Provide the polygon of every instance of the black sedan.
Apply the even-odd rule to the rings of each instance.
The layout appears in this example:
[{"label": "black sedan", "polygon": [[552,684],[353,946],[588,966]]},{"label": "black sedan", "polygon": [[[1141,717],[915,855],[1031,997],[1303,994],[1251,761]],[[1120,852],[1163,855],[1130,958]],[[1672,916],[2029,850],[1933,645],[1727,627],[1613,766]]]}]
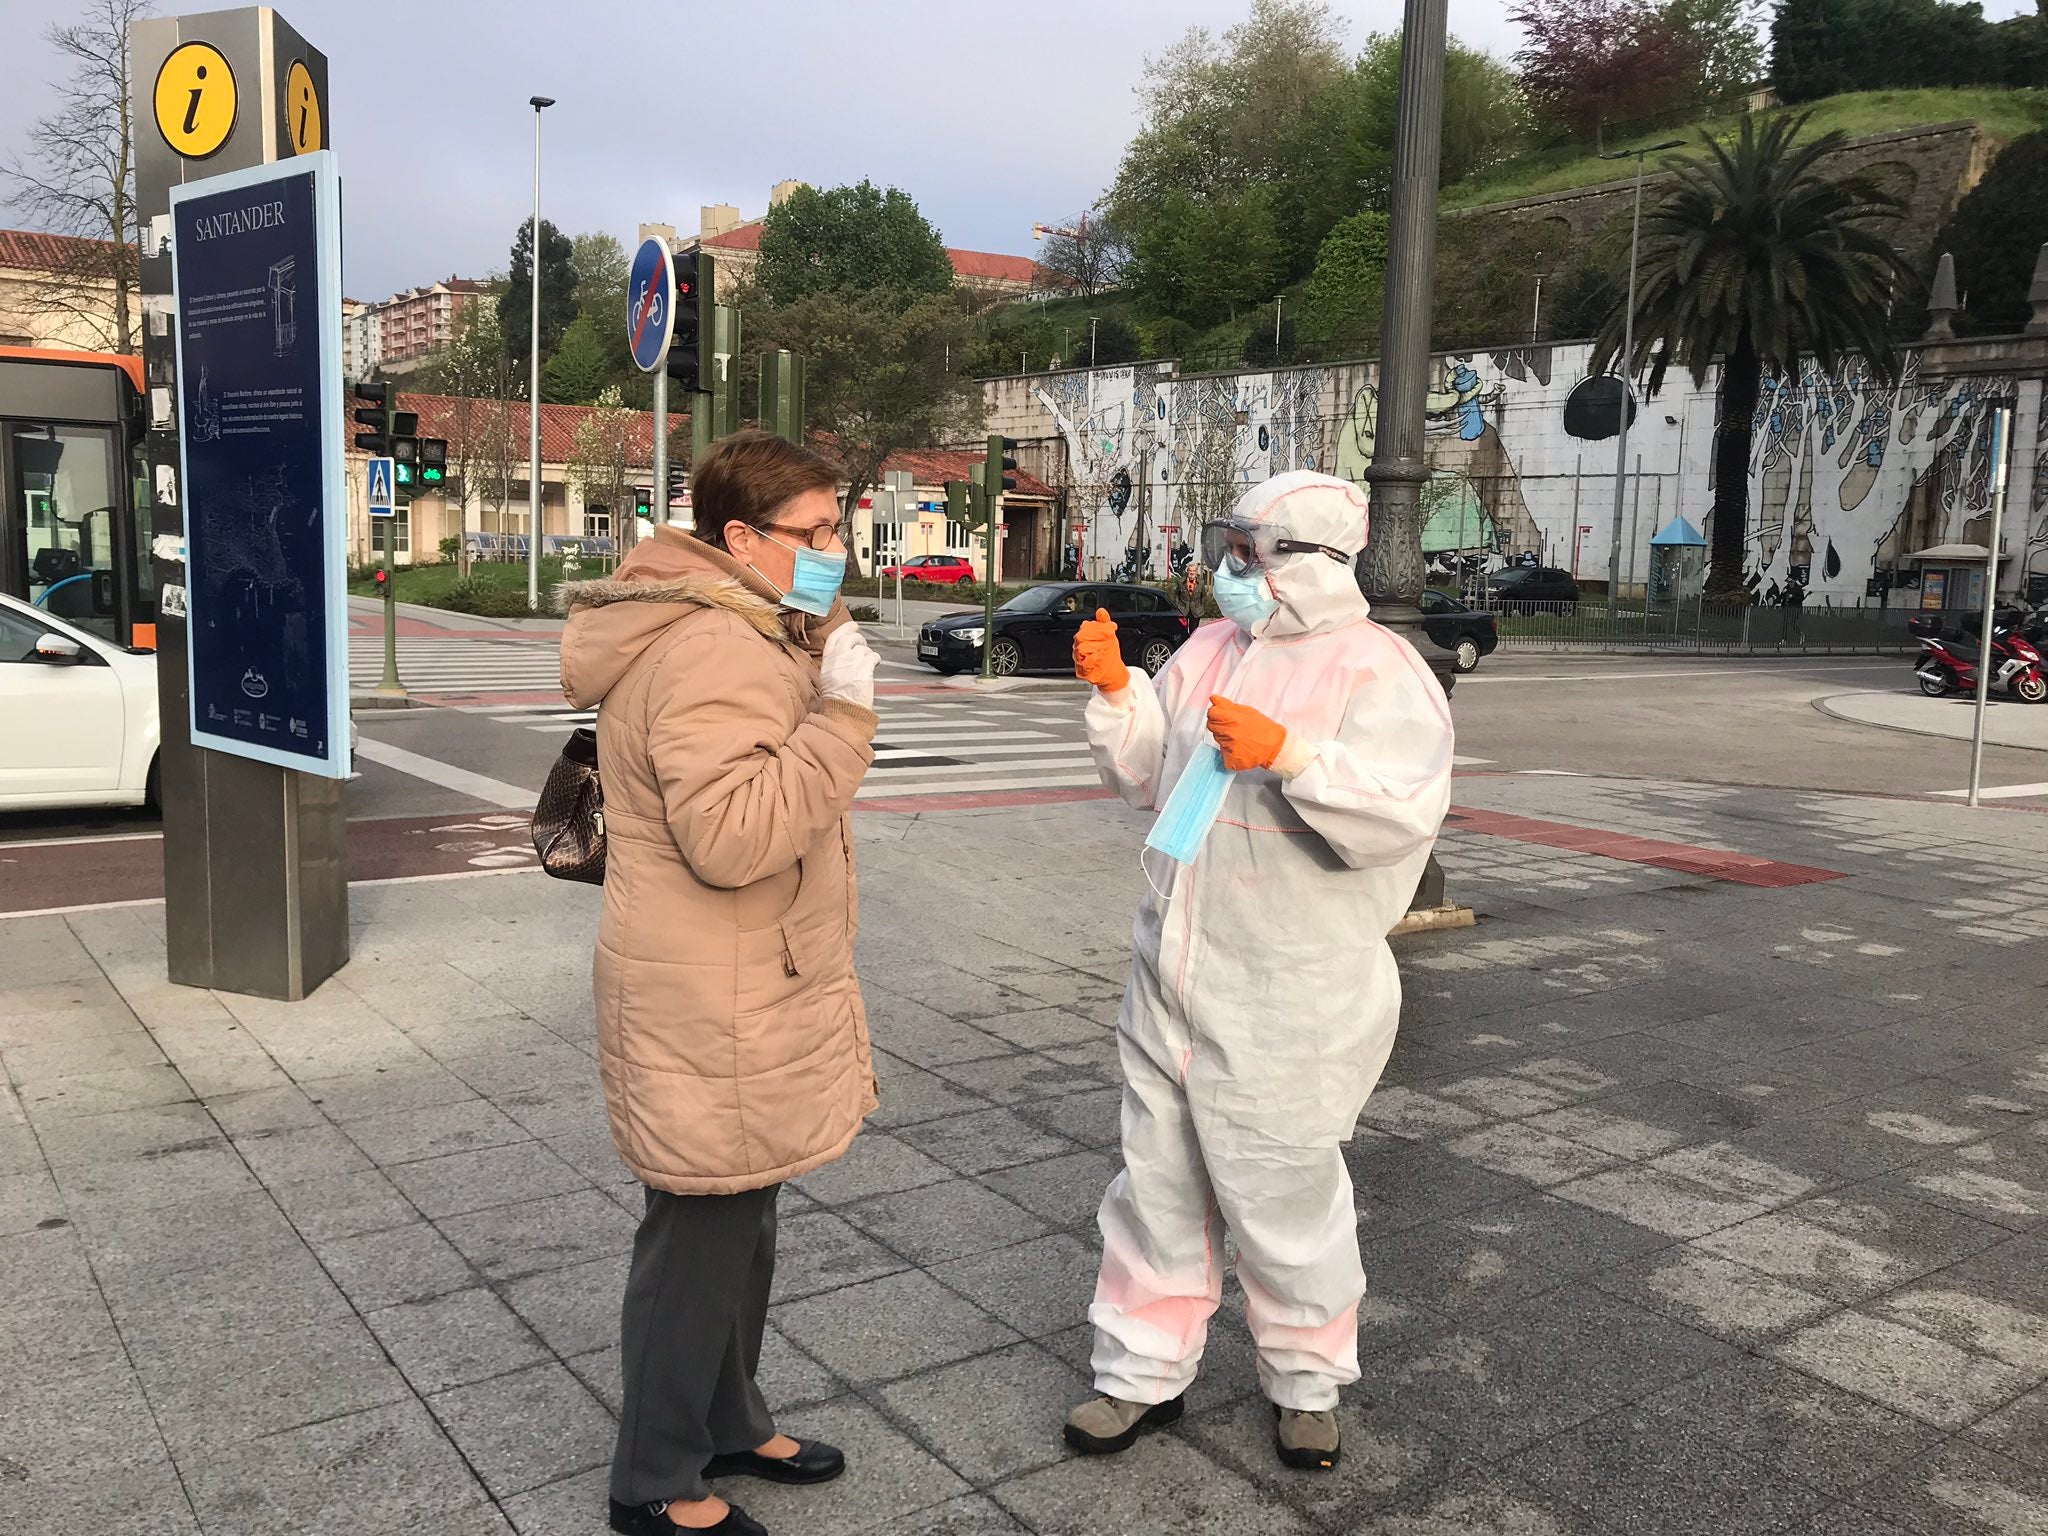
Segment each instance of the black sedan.
[{"label": "black sedan", "polygon": [[1155,675],[1193,631],[1196,621],[1177,607],[1168,595],[1154,588],[1108,583],[1055,583],[1028,588],[995,610],[993,638],[985,633],[985,615],[979,610],[947,615],[922,626],[916,645],[920,660],[947,675],[980,666],[983,641],[990,640],[991,671],[1004,676],[1030,671],[1071,671],[1073,639],[1082,622],[1107,609],[1118,628],[1121,653],[1127,665]]},{"label": "black sedan", "polygon": [[1493,652],[1500,643],[1494,615],[1475,610],[1451,596],[1435,588],[1426,588],[1419,601],[1425,631],[1434,645],[1454,654],[1455,671],[1466,674],[1475,670],[1481,658]]},{"label": "black sedan", "polygon": [[1576,613],[1581,594],[1577,580],[1568,572],[1558,568],[1535,566],[1517,566],[1494,572],[1488,578],[1489,606],[1500,612],[1538,613],[1571,615]]}]

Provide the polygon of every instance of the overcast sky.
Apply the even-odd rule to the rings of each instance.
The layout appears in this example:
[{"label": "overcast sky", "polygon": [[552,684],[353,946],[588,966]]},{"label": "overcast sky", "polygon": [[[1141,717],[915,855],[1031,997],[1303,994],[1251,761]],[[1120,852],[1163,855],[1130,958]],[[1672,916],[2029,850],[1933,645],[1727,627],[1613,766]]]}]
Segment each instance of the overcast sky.
[{"label": "overcast sky", "polygon": [[[542,213],[568,232],[606,229],[630,245],[638,222],[667,222],[694,233],[701,204],[725,202],[757,216],[774,181],[789,177],[825,186],[867,178],[906,189],[953,246],[1029,254],[1031,223],[1083,208],[1107,183],[1134,125],[1141,61],[1193,25],[1223,28],[1249,12],[1248,0],[1042,0],[1026,6],[969,0],[755,0],[629,6],[616,0],[284,0],[279,12],[329,57],[329,127],[346,186],[346,291],[365,300],[455,272],[470,277],[505,268],[509,245],[530,205],[534,93],[558,99],[543,117]],[[73,13],[71,0],[0,0],[0,55],[16,88],[0,94],[0,147],[12,152],[50,103],[34,86],[59,68],[41,33]],[[1450,0],[1452,34],[1505,58],[1518,43],[1500,0]],[[1336,0],[1354,41],[1400,24],[1400,0]],[[2034,0],[1988,0],[1987,15],[2012,15]]]}]

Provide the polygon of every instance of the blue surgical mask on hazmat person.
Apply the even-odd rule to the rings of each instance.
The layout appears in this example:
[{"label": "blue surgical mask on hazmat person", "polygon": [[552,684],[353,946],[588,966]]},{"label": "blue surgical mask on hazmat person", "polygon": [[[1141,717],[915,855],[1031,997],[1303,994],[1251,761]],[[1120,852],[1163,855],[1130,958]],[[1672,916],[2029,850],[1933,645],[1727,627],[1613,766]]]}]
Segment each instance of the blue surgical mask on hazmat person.
[{"label": "blue surgical mask on hazmat person", "polygon": [[1212,588],[1219,611],[1247,633],[1277,609],[1278,601],[1271,593],[1262,571],[1256,568],[1241,574],[1231,571],[1226,564],[1213,573]]}]

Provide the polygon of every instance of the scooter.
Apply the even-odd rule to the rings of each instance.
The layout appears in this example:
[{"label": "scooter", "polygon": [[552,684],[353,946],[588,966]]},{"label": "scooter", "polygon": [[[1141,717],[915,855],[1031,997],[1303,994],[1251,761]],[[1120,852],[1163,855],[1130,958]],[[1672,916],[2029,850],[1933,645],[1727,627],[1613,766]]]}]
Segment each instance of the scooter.
[{"label": "scooter", "polygon": [[[1959,692],[1975,692],[1979,646],[1967,634],[1951,642],[1941,636],[1938,619],[1909,621],[1908,627],[1923,648],[1914,670],[1922,693],[1932,698]],[[1990,687],[2008,691],[2015,699],[2029,703],[2048,701],[2048,678],[2040,651],[2010,625],[1993,622]]]}]

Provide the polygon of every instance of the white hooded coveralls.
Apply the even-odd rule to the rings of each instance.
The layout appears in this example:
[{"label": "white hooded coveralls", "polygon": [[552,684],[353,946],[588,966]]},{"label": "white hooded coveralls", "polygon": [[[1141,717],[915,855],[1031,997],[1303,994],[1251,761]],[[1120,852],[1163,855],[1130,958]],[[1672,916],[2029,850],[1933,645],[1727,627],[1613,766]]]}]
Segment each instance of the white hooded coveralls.
[{"label": "white hooded coveralls", "polygon": [[[1351,1184],[1341,1151],[1392,1049],[1401,1001],[1398,973],[1385,936],[1407,909],[1448,806],[1453,737],[1444,693],[1412,646],[1372,622],[1350,565],[1317,553],[1280,556],[1265,569],[1279,607],[1248,634],[1229,620],[1202,625],[1155,680],[1091,698],[1085,720],[1103,779],[1135,808],[1162,807],[1193,752],[1211,739],[1205,721],[1212,693],[1254,708],[1287,728],[1287,741],[1273,769],[1238,773],[1200,852],[1187,867],[1148,850],[1148,871],[1171,900],[1148,891],[1135,915],[1133,967],[1119,1014],[1124,1164],[1099,1208],[1104,1254],[1091,1313],[1096,1390],[1130,1402],[1163,1403],[1192,1382],[1222,1287],[1219,1217],[1234,1239],[1262,1388],[1278,1406],[1311,1411],[1334,1408],[1340,1386],[1358,1379],[1357,1308],[1365,1289]],[[1242,498],[1236,513],[1355,556],[1367,538],[1366,498],[1352,482],[1298,471],[1268,480]]]}]

